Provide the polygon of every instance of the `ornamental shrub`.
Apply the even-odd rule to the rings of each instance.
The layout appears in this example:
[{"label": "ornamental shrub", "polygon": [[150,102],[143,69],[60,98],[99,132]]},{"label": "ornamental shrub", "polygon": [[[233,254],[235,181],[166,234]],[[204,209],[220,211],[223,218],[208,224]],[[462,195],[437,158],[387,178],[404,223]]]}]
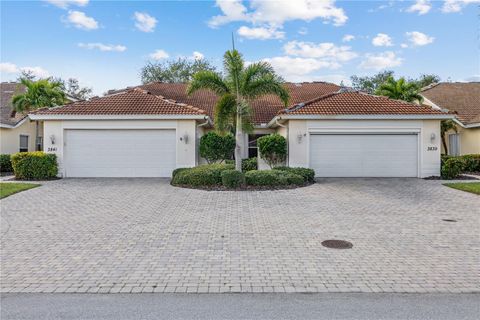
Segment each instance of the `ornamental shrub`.
[{"label": "ornamental shrub", "polygon": [[304,181],[303,177],[299,175],[280,170],[256,170],[252,171],[249,171],[245,173],[246,184],[256,186],[276,186],[299,185],[303,185]]},{"label": "ornamental shrub", "polygon": [[480,172],[480,154],[468,154],[470,155],[465,155],[461,156],[464,162],[464,166],[463,171],[466,172]]},{"label": "ornamental shrub", "polygon": [[11,156],[11,160],[14,173],[17,179],[34,180],[52,179],[56,177],[58,172],[57,158],[55,154],[49,154],[39,151],[34,152],[24,152],[16,153]]},{"label": "ornamental shrub", "polygon": [[245,176],[242,172],[235,170],[225,170],[221,172],[221,175],[222,183],[225,187],[230,188],[238,188],[245,184]]},{"label": "ornamental shrub", "polygon": [[287,143],[286,139],[282,136],[276,133],[261,137],[257,139],[257,144],[260,154],[261,158],[272,168],[281,164],[285,162],[287,154]]},{"label": "ornamental shrub", "polygon": [[222,182],[221,173],[225,170],[233,170],[235,166],[228,164],[208,164],[190,168],[183,168],[184,170],[177,171],[172,177],[172,185],[198,186],[207,186],[220,185]]},{"label": "ornamental shrub", "polygon": [[280,170],[299,175],[303,177],[305,183],[312,183],[314,182],[315,172],[314,170],[309,168],[295,167],[275,167],[274,170]]},{"label": "ornamental shrub", "polygon": [[199,148],[200,156],[206,159],[208,163],[221,162],[232,158],[236,144],[234,136],[231,134],[221,135],[211,130],[200,138],[200,143]]},{"label": "ornamental shrub", "polygon": [[458,175],[462,173],[465,164],[461,157],[454,157],[447,159],[444,163],[441,168],[441,175],[443,179],[453,179],[457,177]]},{"label": "ornamental shrub", "polygon": [[242,162],[242,171],[245,172],[255,170],[259,169],[258,168],[258,164],[257,157],[252,157],[254,158],[243,159]]},{"label": "ornamental shrub", "polygon": [[1,154],[0,157],[0,172],[13,172],[13,170],[11,162],[11,156],[8,154]]}]

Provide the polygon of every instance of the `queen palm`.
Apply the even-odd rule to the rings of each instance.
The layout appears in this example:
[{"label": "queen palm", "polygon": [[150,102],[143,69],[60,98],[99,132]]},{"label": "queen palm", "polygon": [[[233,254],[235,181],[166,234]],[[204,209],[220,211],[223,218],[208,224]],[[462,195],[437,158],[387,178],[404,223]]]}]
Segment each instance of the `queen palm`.
[{"label": "queen palm", "polygon": [[417,84],[413,82],[408,82],[403,77],[396,81],[393,77],[389,77],[384,83],[379,86],[375,93],[378,95],[386,96],[393,99],[399,100],[403,100],[409,102],[414,102],[418,101],[419,103],[423,103],[423,98],[419,93],[419,88]]},{"label": "queen palm", "polygon": [[251,132],[253,128],[250,116],[251,112],[250,102],[254,99],[264,95],[271,94],[278,96],[286,106],[288,102],[289,96],[288,92],[283,85],[283,79],[277,75],[270,64],[265,62],[258,62],[245,66],[242,56],[236,49],[227,51],[224,55],[224,75],[211,71],[201,71],[195,74],[187,89],[187,94],[191,94],[200,89],[207,89],[213,91],[219,98],[215,107],[215,129],[222,133],[235,131],[236,144],[235,153],[235,166],[237,170],[241,171],[241,157],[243,149],[243,132]]},{"label": "queen palm", "polygon": [[36,81],[29,80],[24,78],[20,81],[27,90],[23,93],[18,94],[12,97],[12,104],[14,108],[14,112],[26,112],[37,109],[47,107],[51,107],[64,104],[66,101],[65,93],[63,91],[63,87],[61,83],[56,81],[50,81],[47,79],[43,79]]}]

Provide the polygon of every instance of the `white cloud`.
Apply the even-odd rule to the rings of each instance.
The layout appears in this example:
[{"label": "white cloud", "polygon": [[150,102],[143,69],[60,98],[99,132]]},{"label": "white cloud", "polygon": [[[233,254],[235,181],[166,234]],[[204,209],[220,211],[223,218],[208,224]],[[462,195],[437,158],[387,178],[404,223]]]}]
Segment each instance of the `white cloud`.
[{"label": "white cloud", "polygon": [[89,0],[43,0],[54,5],[60,8],[65,9],[69,7],[71,5],[82,6],[86,6],[89,2]]},{"label": "white cloud", "polygon": [[323,19],[327,23],[331,22],[337,26],[345,24],[348,18],[342,8],[336,7],[334,0],[313,1],[309,0],[298,0],[294,1],[288,0],[271,1],[253,0],[249,2],[250,8],[250,12],[241,0],[217,0],[215,4],[219,7],[223,14],[212,17],[209,22],[209,26],[216,27],[230,22],[239,21],[244,21],[256,24],[267,24],[271,26],[280,27],[285,21],[298,20],[310,21],[319,18]]},{"label": "white cloud", "polygon": [[469,4],[474,3],[480,3],[480,0],[445,0],[445,1],[442,7],[442,12],[446,13],[459,12],[466,6]]},{"label": "white cloud", "polygon": [[408,44],[404,43],[403,42],[400,46],[402,47],[400,48],[408,48]]},{"label": "white cloud", "polygon": [[418,0],[405,11],[410,12],[418,12],[419,15],[423,15],[427,13],[431,10],[432,6],[429,0]]},{"label": "white cloud", "polygon": [[299,34],[302,35],[306,35],[308,33],[308,29],[304,27],[301,27],[298,31]]},{"label": "white cloud", "polygon": [[349,42],[355,39],[355,36],[353,35],[348,34],[346,35],[342,38],[342,42]]},{"label": "white cloud", "polygon": [[200,60],[204,58],[204,56],[201,52],[195,51],[194,51],[192,55],[192,58],[195,60]]},{"label": "white cloud", "polygon": [[91,30],[98,29],[98,23],[94,18],[90,17],[87,16],[84,12],[76,11],[69,11],[68,14],[67,18],[67,22],[71,23],[72,24],[77,28],[87,30]]},{"label": "white cloud", "polygon": [[407,36],[409,42],[414,46],[423,46],[428,44],[433,43],[433,42],[435,38],[427,35],[423,33],[416,31],[412,31],[414,32],[406,32],[406,36]]},{"label": "white cloud", "polygon": [[375,46],[393,46],[392,38],[388,35],[383,33],[378,33],[372,40],[372,44]]},{"label": "white cloud", "polygon": [[290,41],[284,45],[284,50],[286,54],[295,56],[299,56],[305,58],[320,58],[331,61],[338,61],[345,62],[357,57],[357,54],[351,50],[351,47],[347,46],[337,46],[332,43],[317,43],[297,41]]},{"label": "white cloud", "polygon": [[153,32],[157,23],[157,19],[153,17],[146,13],[138,12],[134,12],[135,25],[140,31],[145,32]]},{"label": "white cloud", "polygon": [[387,51],[382,53],[376,54],[366,54],[366,57],[364,61],[362,61],[359,67],[365,69],[381,70],[383,69],[395,67],[401,65],[403,59],[396,56],[394,52],[390,51]]},{"label": "white cloud", "polygon": [[122,52],[126,50],[126,46],[120,45],[114,45],[98,43],[78,43],[79,47],[92,50],[93,49],[97,49],[101,51],[109,51]]},{"label": "white cloud", "polygon": [[150,54],[149,57],[152,59],[156,60],[160,60],[165,59],[169,57],[169,55],[166,51],[159,49],[155,51],[155,52]]},{"label": "white cloud", "polygon": [[275,28],[271,27],[270,28],[260,27],[255,27],[251,28],[246,26],[241,26],[237,31],[238,35],[245,38],[250,39],[257,39],[261,40],[274,39],[280,39],[284,38],[285,32],[281,31],[279,31]]},{"label": "white cloud", "polygon": [[339,67],[338,64],[327,61],[311,58],[290,57],[286,56],[278,56],[280,57],[266,58],[262,60],[268,62],[272,65],[276,72],[286,79],[288,81],[299,81],[302,77],[320,69],[327,68],[334,69]]},{"label": "white cloud", "polygon": [[0,72],[9,74],[10,73],[18,73],[19,71],[18,67],[14,64],[9,62],[2,62],[4,63],[0,63]]},{"label": "white cloud", "polygon": [[46,70],[41,67],[37,66],[32,67],[28,66],[24,67],[19,67],[16,65],[12,63],[8,62],[3,62],[5,63],[0,63],[0,72],[2,73],[9,74],[13,74],[23,72],[28,72],[35,76],[35,77],[42,78],[46,78],[50,77],[50,73]]}]

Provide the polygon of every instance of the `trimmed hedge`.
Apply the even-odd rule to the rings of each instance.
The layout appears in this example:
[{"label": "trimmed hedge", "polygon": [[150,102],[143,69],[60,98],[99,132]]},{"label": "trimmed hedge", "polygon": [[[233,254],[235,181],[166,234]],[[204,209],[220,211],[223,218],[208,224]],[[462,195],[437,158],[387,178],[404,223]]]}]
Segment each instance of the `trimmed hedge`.
[{"label": "trimmed hedge", "polygon": [[24,152],[16,153],[11,156],[11,160],[14,173],[17,179],[34,180],[52,179],[56,177],[58,172],[57,158],[55,154],[47,154],[38,150],[37,152]]},{"label": "trimmed hedge", "polygon": [[245,173],[245,177],[247,185],[260,186],[275,186],[298,185],[304,185],[304,178],[300,175],[281,170],[260,170],[258,171],[250,171]]},{"label": "trimmed hedge", "polygon": [[441,174],[443,179],[453,179],[457,177],[458,175],[462,173],[464,166],[464,162],[462,159],[458,158],[450,158],[445,161],[441,168]]},{"label": "trimmed hedge", "polygon": [[11,156],[8,154],[1,154],[0,157],[0,172],[13,172],[13,169],[11,161]]},{"label": "trimmed hedge", "polygon": [[443,179],[454,179],[459,175],[466,172],[480,172],[480,154],[470,154],[468,155],[458,156],[442,155],[441,162],[441,175]]},{"label": "trimmed hedge", "polygon": [[214,163],[218,161],[224,161],[232,158],[235,149],[236,143],[235,138],[232,134],[220,135],[214,131],[210,131],[204,135],[200,138],[199,149],[200,156],[206,159],[208,163]]},{"label": "trimmed hedge", "polygon": [[276,167],[272,170],[279,170],[284,171],[298,175],[303,177],[305,183],[312,183],[314,182],[315,172],[314,170],[309,168],[295,167]]},{"label": "trimmed hedge", "polygon": [[480,172],[480,154],[468,154],[470,155],[466,155],[460,156],[463,158],[464,162],[464,172]]},{"label": "trimmed hedge", "polygon": [[257,145],[260,153],[260,157],[272,168],[281,164],[285,162],[287,155],[287,143],[286,139],[282,136],[278,134],[274,133],[269,135],[263,136],[257,139]]},{"label": "trimmed hedge", "polygon": [[174,170],[174,174],[172,174],[172,179],[171,183],[174,185],[185,185],[198,187],[199,186],[208,186],[219,185],[222,183],[221,172],[227,170],[233,170],[235,166],[228,164],[210,164],[206,165],[203,165],[191,168],[181,168],[184,170]]},{"label": "trimmed hedge", "polygon": [[235,170],[225,170],[221,172],[221,175],[222,183],[225,187],[230,188],[238,188],[245,184],[245,176],[242,172]]},{"label": "trimmed hedge", "polygon": [[242,171],[245,172],[251,171],[254,170],[258,170],[258,162],[257,157],[252,158],[244,159],[242,161]]}]

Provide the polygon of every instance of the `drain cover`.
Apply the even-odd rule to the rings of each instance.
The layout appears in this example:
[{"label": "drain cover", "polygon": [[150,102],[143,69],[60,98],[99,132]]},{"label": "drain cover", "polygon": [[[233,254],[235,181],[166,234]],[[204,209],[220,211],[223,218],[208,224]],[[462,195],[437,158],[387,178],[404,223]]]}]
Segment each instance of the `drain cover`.
[{"label": "drain cover", "polygon": [[347,241],[341,240],[326,240],[321,243],[324,247],[336,249],[349,249],[353,247],[353,244]]},{"label": "drain cover", "polygon": [[457,222],[457,220],[451,219],[442,219],[442,221],[449,222]]}]

